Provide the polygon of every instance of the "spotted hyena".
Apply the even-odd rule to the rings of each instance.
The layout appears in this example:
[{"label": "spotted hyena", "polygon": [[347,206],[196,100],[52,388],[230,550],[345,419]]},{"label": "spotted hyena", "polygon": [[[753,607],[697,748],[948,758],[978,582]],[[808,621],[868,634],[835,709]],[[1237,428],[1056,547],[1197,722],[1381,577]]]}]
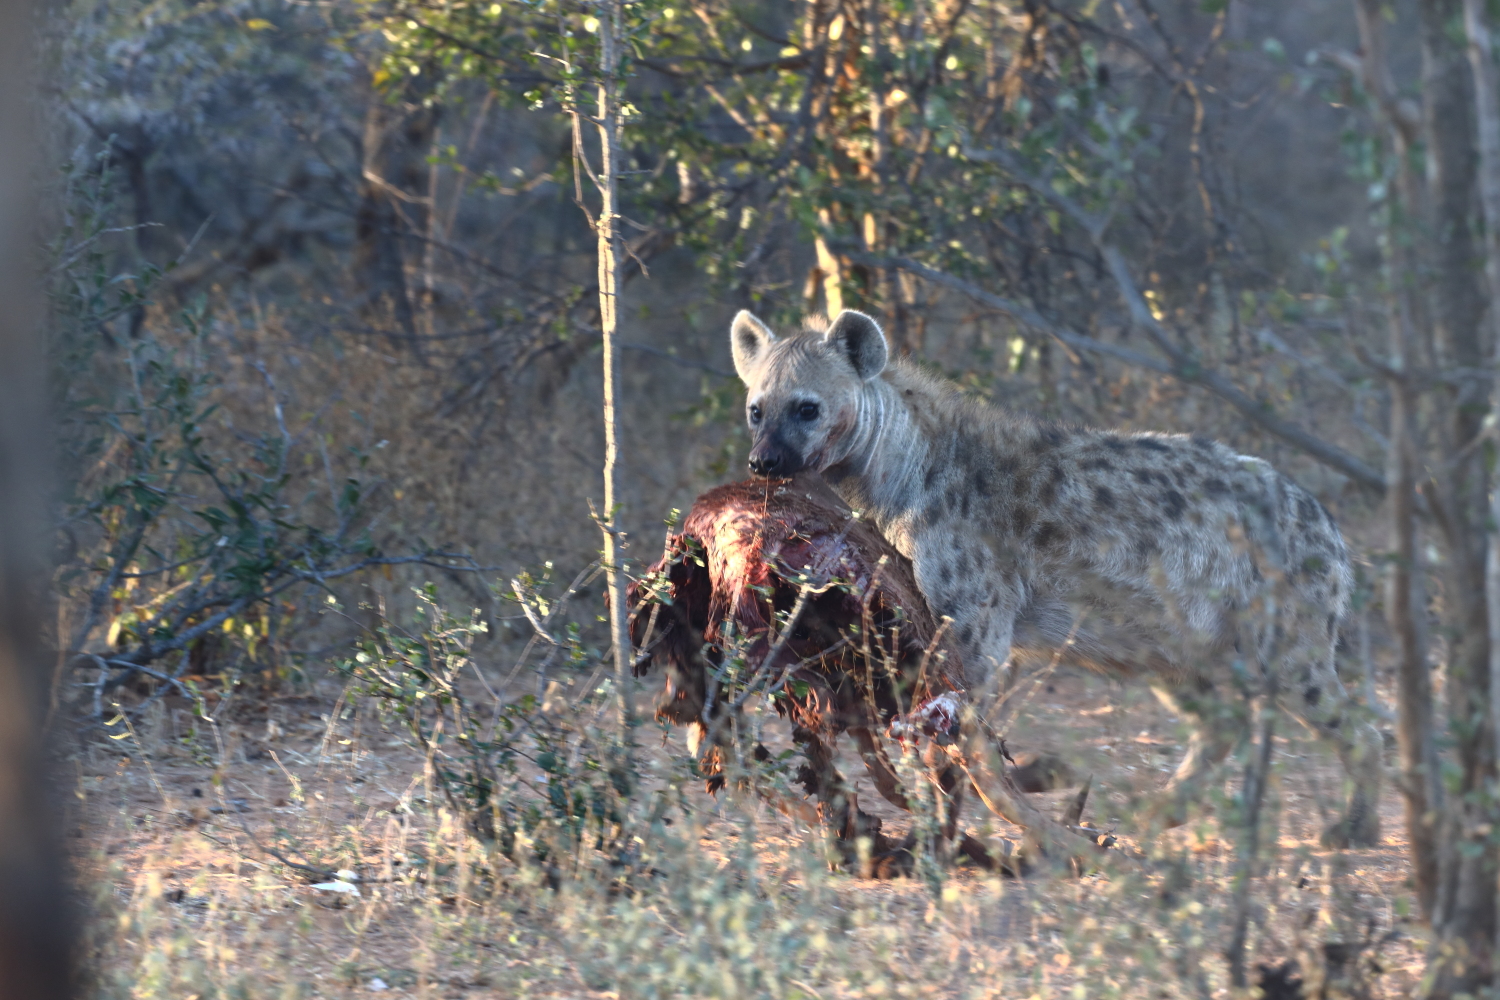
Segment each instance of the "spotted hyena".
[{"label": "spotted hyena", "polygon": [[776,477],[817,470],[913,563],[918,586],[936,613],[947,616],[964,653],[971,691],[982,705],[1000,691],[1003,664],[1052,659],[1056,655],[1116,677],[1142,676],[1168,705],[1197,725],[1187,753],[1168,785],[1170,809],[1179,815],[1198,780],[1225,757],[1245,729],[1241,691],[1272,691],[1282,707],[1334,744],[1354,786],[1343,818],[1328,832],[1333,843],[1371,844],[1378,838],[1380,735],[1352,704],[1334,668],[1337,632],[1353,580],[1345,545],[1330,514],[1314,497],[1268,465],[1205,437],[1076,429],[1049,424],[964,398],[955,387],[889,355],[883,332],[869,316],[846,310],[835,319],[780,338],[750,312],[739,313],[730,331],[735,368],[746,385],[753,474]]}]

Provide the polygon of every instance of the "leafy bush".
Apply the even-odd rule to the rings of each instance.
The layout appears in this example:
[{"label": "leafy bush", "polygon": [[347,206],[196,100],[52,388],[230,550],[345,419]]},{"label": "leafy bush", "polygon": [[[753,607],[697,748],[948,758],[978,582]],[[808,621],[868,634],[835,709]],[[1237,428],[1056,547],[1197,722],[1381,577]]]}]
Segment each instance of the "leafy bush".
[{"label": "leafy bush", "polygon": [[[368,457],[353,448],[338,462],[315,413],[294,428],[287,415],[288,402],[265,365],[257,363],[265,407],[259,415],[235,414],[225,406],[222,373],[233,354],[221,346],[213,313],[204,299],[168,319],[150,305],[154,287],[170,268],[111,274],[107,245],[111,212],[106,172],[88,173],[74,167],[67,172],[71,214],[53,254],[55,371],[70,492],[58,523],[67,545],[57,583],[78,624],[61,642],[98,675],[91,686],[94,718],[102,715],[104,696],[138,673],[187,695],[182,677],[216,671],[235,677],[248,662],[275,677],[291,668],[288,634],[312,619],[310,597],[365,569],[410,563],[472,569],[467,557],[435,551],[389,556],[371,539],[369,494],[380,485],[365,478]],[[132,319],[127,337],[110,333],[115,319],[149,313],[150,321]]]}]

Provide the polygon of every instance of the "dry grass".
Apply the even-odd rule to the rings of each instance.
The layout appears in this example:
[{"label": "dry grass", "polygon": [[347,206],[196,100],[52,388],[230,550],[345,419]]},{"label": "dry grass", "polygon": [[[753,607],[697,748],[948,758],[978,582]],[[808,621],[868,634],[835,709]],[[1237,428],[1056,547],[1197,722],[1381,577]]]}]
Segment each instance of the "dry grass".
[{"label": "dry grass", "polygon": [[[69,822],[81,878],[92,894],[91,935],[101,997],[668,997],[1159,997],[1228,995],[1222,957],[1236,854],[1210,818],[1161,839],[1149,874],[1112,869],[1082,878],[1042,876],[1005,881],[967,868],[928,878],[875,883],[827,871],[819,835],[754,800],[709,799],[688,776],[680,734],[640,733],[648,795],[670,797],[665,823],[647,826],[644,807],[628,818],[649,872],[626,890],[589,845],[566,863],[557,889],[536,865],[507,862],[461,831],[431,792],[422,757],[380,726],[369,704],[347,702],[334,681],[326,681],[298,696],[238,697],[216,709],[217,727],[207,727],[182,705],[162,704],[121,740],[87,733],[72,754],[78,789]],[[1421,941],[1408,913],[1407,869],[1395,796],[1382,803],[1387,839],[1376,849],[1331,855],[1315,846],[1327,803],[1338,794],[1338,766],[1297,732],[1277,742],[1273,800],[1280,835],[1255,884],[1251,961],[1273,965],[1295,956],[1316,976],[1325,943],[1381,940],[1354,964],[1370,996],[1402,996],[1420,971]],[[1015,747],[1061,751],[1097,777],[1089,818],[1129,831],[1129,803],[1160,781],[1182,735],[1147,693],[1061,673],[1036,696],[1012,735]],[[353,870],[361,879],[358,899],[319,889],[266,848],[313,868]],[[969,806],[967,824],[980,835],[1011,834]],[[862,807],[885,806],[862,779]],[[861,768],[847,757],[840,766],[852,778]],[[888,824],[907,822],[887,808]]]}]

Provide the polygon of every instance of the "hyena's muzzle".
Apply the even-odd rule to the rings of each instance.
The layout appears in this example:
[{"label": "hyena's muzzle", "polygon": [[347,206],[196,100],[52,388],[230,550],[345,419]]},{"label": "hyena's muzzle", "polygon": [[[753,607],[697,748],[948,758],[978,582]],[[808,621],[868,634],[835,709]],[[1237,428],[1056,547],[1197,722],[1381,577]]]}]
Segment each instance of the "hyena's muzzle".
[{"label": "hyena's muzzle", "polygon": [[748,460],[749,471],[753,476],[782,478],[791,477],[804,468],[804,461],[800,449],[787,440],[777,427],[767,427],[756,434]]}]

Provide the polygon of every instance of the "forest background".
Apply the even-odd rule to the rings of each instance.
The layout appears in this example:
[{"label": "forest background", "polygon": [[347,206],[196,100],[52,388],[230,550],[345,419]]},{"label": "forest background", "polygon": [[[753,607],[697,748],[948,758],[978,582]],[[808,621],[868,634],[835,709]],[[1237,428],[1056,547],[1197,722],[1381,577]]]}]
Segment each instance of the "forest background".
[{"label": "forest background", "polygon": [[[396,0],[72,0],[43,16],[44,252],[58,452],[56,671],[48,719],[108,740],[168,696],[202,707],[239,685],[268,697],[316,689],[361,633],[417,608],[410,586],[478,610],[477,650],[526,647],[553,594],[580,573],[566,665],[586,674],[608,655],[597,561],[604,481],[594,99],[602,78],[620,84],[619,524],[636,571],[657,556],[662,523],[709,485],[739,476],[748,442],[725,335],[735,310],[748,307],[777,326],[857,307],[880,318],[894,347],[983,398],[1066,423],[1208,434],[1275,463],[1337,512],[1360,562],[1359,618],[1370,711],[1392,717],[1427,994],[1449,996],[1486,988],[1494,975],[1497,844],[1492,637],[1500,623],[1500,560],[1491,557],[1492,391],[1500,259],[1500,131],[1487,7],[1477,0],[1263,2],[888,0],[557,2]],[[614,31],[619,58],[601,64],[600,41]]]}]

